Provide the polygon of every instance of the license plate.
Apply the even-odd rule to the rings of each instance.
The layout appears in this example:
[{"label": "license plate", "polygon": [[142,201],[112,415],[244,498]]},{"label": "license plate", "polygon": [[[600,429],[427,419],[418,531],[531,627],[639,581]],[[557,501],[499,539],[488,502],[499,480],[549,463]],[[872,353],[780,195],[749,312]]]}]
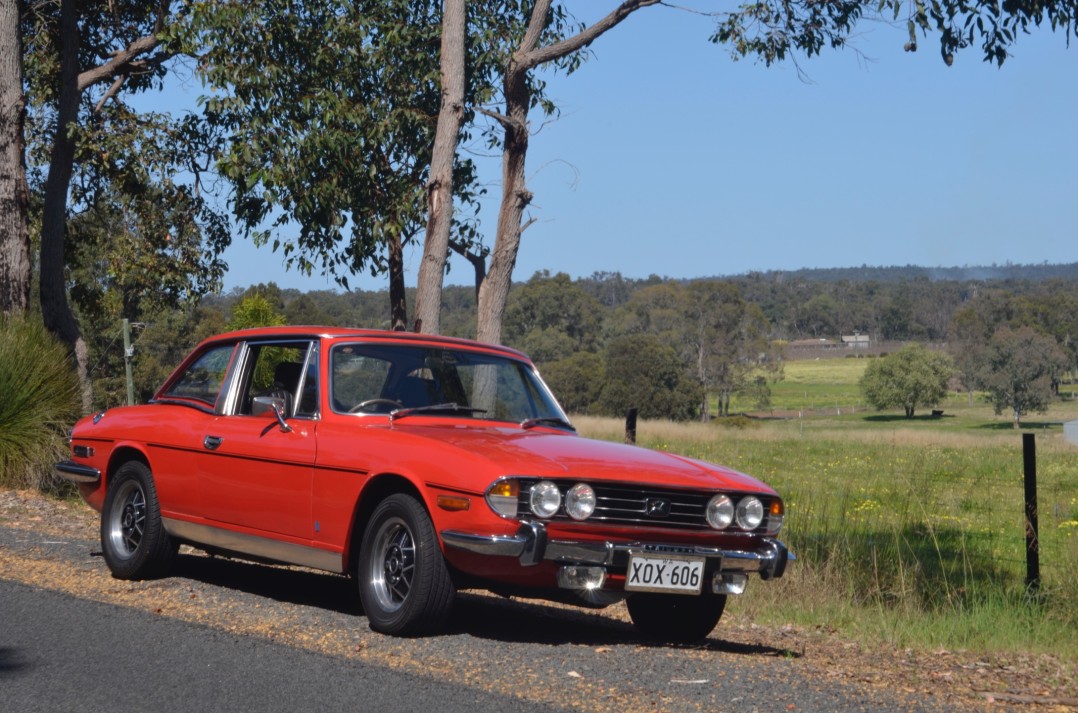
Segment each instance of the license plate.
[{"label": "license plate", "polygon": [[689,557],[657,556],[632,554],[630,558],[626,577],[625,590],[630,591],[657,592],[691,594],[700,594],[704,575],[704,562],[702,558]]}]

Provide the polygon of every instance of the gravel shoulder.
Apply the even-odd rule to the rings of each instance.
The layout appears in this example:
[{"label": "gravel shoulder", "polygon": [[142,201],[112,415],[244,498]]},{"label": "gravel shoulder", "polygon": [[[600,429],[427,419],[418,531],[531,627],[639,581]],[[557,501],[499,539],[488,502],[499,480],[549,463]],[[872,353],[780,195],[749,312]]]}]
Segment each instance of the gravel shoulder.
[{"label": "gravel shoulder", "polygon": [[728,613],[706,643],[691,647],[655,646],[638,639],[622,604],[596,612],[470,592],[462,594],[448,632],[421,640],[387,637],[369,631],[349,579],[299,568],[271,567],[212,557],[184,548],[173,577],[132,583],[113,579],[99,555],[98,516],[81,503],[51,499],[29,491],[0,490],[0,579],[133,609],[242,636],[260,637],[297,648],[517,698],[552,708],[620,712],[627,710],[892,711],[999,710],[1078,711],[1078,682],[1072,667],[1052,657],[1015,654],[981,657],[962,652],[917,652],[878,647],[870,650],[826,632],[793,627],[763,627]]}]

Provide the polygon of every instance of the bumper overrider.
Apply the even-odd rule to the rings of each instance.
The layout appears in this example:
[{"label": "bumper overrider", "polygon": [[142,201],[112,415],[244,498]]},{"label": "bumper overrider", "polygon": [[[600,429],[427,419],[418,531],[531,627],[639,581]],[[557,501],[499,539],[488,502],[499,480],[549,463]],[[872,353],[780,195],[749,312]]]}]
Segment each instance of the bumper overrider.
[{"label": "bumper overrider", "polygon": [[743,589],[747,573],[757,573],[763,581],[783,576],[788,561],[797,559],[780,540],[763,537],[754,549],[728,549],[676,544],[644,542],[622,543],[549,539],[543,523],[527,521],[512,535],[488,535],[451,530],[441,531],[441,537],[446,547],[483,555],[517,558],[522,566],[534,566],[546,561],[571,567],[591,567],[622,571],[628,567],[632,555],[703,558],[708,572],[715,576],[715,591],[720,591],[719,582],[727,582],[724,592],[737,594]]}]

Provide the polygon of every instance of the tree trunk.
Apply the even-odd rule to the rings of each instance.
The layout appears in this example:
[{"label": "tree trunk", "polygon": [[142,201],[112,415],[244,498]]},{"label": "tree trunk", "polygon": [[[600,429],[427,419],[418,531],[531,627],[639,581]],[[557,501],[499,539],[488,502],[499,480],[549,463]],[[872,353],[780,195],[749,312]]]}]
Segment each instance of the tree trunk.
[{"label": "tree trunk", "polygon": [[396,331],[407,331],[407,307],[404,274],[402,242],[399,234],[389,238],[389,293],[391,313],[391,330]]},{"label": "tree trunk", "polygon": [[465,0],[444,0],[440,56],[442,99],[436,130],[428,189],[428,221],[423,256],[418,275],[415,313],[422,332],[437,334],[440,330],[441,293],[443,285],[453,216],[453,166],[464,114]]},{"label": "tree trunk", "polygon": [[45,326],[72,349],[82,390],[84,411],[88,413],[93,406],[88,375],[88,351],[67,298],[65,280],[66,205],[74,165],[75,141],[72,131],[77,120],[80,95],[78,84],[79,41],[75,0],[61,0],[60,41],[61,83],[58,100],[56,129],[45,188],[40,249],[40,292],[42,315]]},{"label": "tree trunk", "polygon": [[25,101],[23,86],[19,2],[15,0],[0,0],[0,316],[24,314],[29,307],[31,280],[30,244],[28,226],[28,190],[26,179],[23,132],[25,116]]},{"label": "tree trunk", "polygon": [[525,164],[529,138],[527,117],[530,95],[526,81],[527,68],[520,65],[513,59],[506,72],[504,82],[506,113],[502,122],[505,132],[503,151],[502,174],[503,191],[499,211],[496,239],[486,276],[479,291],[477,323],[477,340],[492,344],[501,344],[502,323],[523,230],[522,221],[524,209],[531,201],[532,195],[525,186]]},{"label": "tree trunk", "polygon": [[586,46],[640,8],[656,4],[660,0],[625,0],[605,17],[576,35],[551,46],[539,47],[539,42],[551,5],[551,0],[537,0],[533,7],[526,32],[520,47],[509,62],[504,79],[506,114],[498,118],[506,134],[503,147],[502,194],[495,243],[486,277],[480,289],[477,319],[477,340],[498,345],[501,341],[502,323],[523,230],[528,226],[522,225],[523,211],[533,198],[525,182],[525,162],[528,145],[527,116],[530,98],[526,82],[527,72],[540,65],[570,55]]}]

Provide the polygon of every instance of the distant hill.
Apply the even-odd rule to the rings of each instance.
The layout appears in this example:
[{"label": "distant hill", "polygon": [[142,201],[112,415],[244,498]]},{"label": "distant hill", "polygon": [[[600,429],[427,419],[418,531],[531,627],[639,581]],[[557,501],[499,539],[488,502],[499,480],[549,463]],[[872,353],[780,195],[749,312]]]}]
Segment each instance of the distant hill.
[{"label": "distant hill", "polygon": [[816,268],[787,271],[765,271],[714,279],[744,279],[761,278],[768,281],[851,282],[897,283],[921,280],[965,282],[976,281],[1021,281],[1040,282],[1052,280],[1072,280],[1078,278],[1078,262],[1062,264],[967,266],[957,267],[924,267],[912,265],[879,267]]}]

